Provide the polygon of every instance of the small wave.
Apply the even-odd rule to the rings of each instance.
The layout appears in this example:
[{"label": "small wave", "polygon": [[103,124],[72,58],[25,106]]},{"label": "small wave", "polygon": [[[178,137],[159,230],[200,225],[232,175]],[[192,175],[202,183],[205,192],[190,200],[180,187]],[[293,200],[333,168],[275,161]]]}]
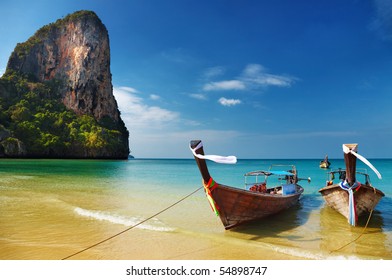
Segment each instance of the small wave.
[{"label": "small wave", "polygon": [[[143,221],[143,218],[131,217],[127,217],[116,215],[109,213],[101,211],[96,211],[83,209],[78,207],[73,210],[81,216],[87,217],[101,221],[105,221],[110,222],[116,224],[120,224],[129,227],[134,226]],[[174,229],[164,225],[162,222],[157,219],[152,219],[147,222],[139,225],[136,227],[143,229],[157,231],[161,231],[165,232],[174,231]]]},{"label": "small wave", "polygon": [[310,250],[306,250],[306,249],[282,246],[272,245],[268,244],[268,248],[269,247],[275,251],[281,253],[292,256],[301,258],[317,260],[359,260],[364,259],[359,256],[352,255],[336,254],[330,254],[327,252]]}]

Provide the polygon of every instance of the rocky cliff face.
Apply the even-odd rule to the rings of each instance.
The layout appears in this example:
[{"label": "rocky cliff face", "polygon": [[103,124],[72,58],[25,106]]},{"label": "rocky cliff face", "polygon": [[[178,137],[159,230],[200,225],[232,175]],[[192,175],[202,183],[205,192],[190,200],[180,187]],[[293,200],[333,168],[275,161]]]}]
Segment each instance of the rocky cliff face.
[{"label": "rocky cliff face", "polygon": [[90,114],[99,120],[106,116],[116,121],[120,120],[116,102],[112,92],[110,65],[110,56],[109,39],[107,30],[95,13],[88,11],[79,11],[41,29],[26,42],[17,45],[9,60],[7,68],[31,75],[40,82],[56,79],[61,81],[60,93],[65,106],[78,114]]},{"label": "rocky cliff face", "polygon": [[[108,149],[102,144],[102,150],[97,149],[86,151],[80,151],[73,155],[69,154],[69,148],[67,148],[67,157],[120,158],[127,158],[129,153],[128,140],[129,134],[122,120],[113,94],[110,67],[110,52],[108,31],[96,14],[90,11],[79,11],[44,27],[39,30],[30,38],[26,42],[18,44],[9,59],[5,76],[9,73],[18,73],[28,78],[30,90],[37,87],[30,83],[51,83],[56,84],[56,95],[65,106],[79,116],[87,115],[93,117],[102,126],[102,130],[96,129],[85,133],[94,133],[105,138],[105,142],[112,142],[105,130],[119,131],[111,135],[119,135],[115,142],[119,144],[116,149]],[[0,97],[6,98],[12,96],[10,83],[7,79],[7,83],[0,80]],[[66,128],[73,131],[74,127],[70,123]],[[67,143],[68,147],[81,145]],[[15,114],[9,113],[11,119],[15,118]],[[22,155],[30,154],[24,150]],[[94,142],[91,135],[89,142]],[[3,152],[0,146],[0,157]],[[7,111],[15,110],[15,106]],[[31,121],[32,116],[26,120]]]}]

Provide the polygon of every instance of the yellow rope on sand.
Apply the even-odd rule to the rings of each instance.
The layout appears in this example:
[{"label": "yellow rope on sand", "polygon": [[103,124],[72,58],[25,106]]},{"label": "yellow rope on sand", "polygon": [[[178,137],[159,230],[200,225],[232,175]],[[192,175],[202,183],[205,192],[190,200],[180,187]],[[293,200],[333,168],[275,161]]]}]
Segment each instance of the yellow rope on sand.
[{"label": "yellow rope on sand", "polygon": [[338,251],[342,249],[356,241],[362,236],[367,228],[369,222],[373,212],[373,208],[370,212],[368,219],[364,228],[358,237],[346,244],[337,249],[330,251],[330,253],[333,253]]},{"label": "yellow rope on sand", "polygon": [[173,207],[192,195],[204,187],[199,187],[199,188],[169,206],[155,214],[136,224],[116,234],[105,239],[90,246],[86,248],[61,259],[62,260],[66,260],[74,256],[86,251],[103,243],[120,235],[136,227],[153,218]]}]

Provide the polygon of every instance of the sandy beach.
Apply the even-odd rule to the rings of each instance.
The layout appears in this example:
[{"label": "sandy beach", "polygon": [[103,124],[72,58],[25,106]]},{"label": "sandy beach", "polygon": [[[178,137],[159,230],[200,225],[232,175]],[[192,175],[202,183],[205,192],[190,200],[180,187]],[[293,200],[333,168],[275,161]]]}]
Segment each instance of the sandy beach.
[{"label": "sandy beach", "polygon": [[[1,160],[0,197],[0,260],[60,260],[113,236],[151,217],[199,188],[200,177],[192,160],[105,161],[17,160],[11,161]],[[306,191],[297,206],[276,216],[232,230],[224,230],[219,218],[212,212],[204,193],[200,190],[175,206],[132,229],[95,247],[69,258],[83,260],[249,260],[366,259],[392,259],[391,199],[387,188],[380,187],[387,193],[372,216],[369,226],[364,230],[367,217],[363,217],[358,227],[351,227],[342,215],[325,206],[322,198],[317,191],[323,180],[316,161],[300,161],[296,162],[299,170],[313,178],[312,183],[304,186]],[[243,170],[253,169],[257,161],[245,161],[239,165],[239,174],[229,171],[230,167],[212,166],[211,173],[226,180],[242,180]],[[379,168],[385,175],[384,180],[390,181],[387,162]],[[360,236],[359,240],[351,242]]]}]

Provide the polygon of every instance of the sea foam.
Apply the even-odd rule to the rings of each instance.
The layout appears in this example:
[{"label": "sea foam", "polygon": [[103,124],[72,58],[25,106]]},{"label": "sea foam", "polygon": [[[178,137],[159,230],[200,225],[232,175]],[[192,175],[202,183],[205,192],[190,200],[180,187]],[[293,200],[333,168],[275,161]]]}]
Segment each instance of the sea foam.
[{"label": "sea foam", "polygon": [[142,222],[145,218],[135,217],[127,217],[101,211],[93,210],[89,210],[77,207],[73,210],[81,216],[101,221],[104,221],[116,224],[120,224],[128,227],[137,226],[137,228],[141,229],[157,231],[161,231],[165,232],[174,231],[174,228],[169,227],[165,225],[162,222],[155,218],[149,220],[139,225],[138,224]]},{"label": "sea foam", "polygon": [[311,250],[307,250],[296,248],[280,247],[276,247],[273,249],[277,252],[293,256],[294,257],[317,260],[360,260],[362,259],[358,256],[350,255],[336,255],[330,254],[323,252],[318,252]]}]

